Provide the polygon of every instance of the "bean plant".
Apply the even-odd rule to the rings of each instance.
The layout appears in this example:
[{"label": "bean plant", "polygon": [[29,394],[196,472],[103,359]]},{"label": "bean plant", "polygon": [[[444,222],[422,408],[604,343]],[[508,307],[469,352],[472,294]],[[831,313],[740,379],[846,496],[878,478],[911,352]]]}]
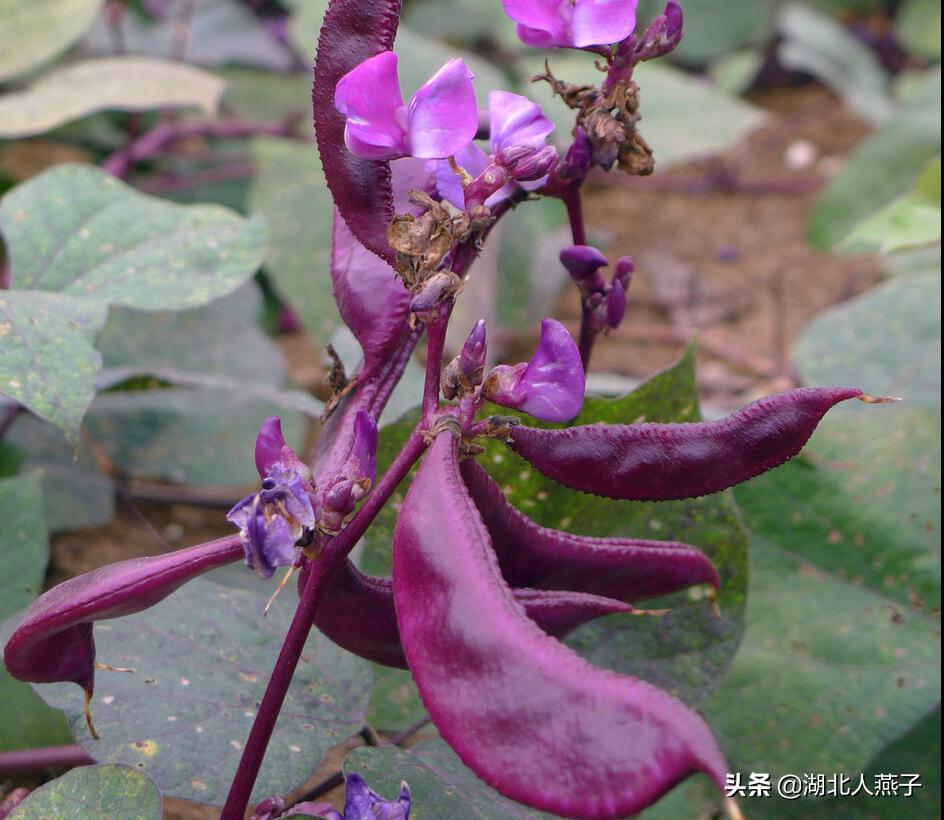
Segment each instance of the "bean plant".
[{"label": "bean plant", "polygon": [[[663,422],[637,415],[615,420],[603,403],[586,398],[585,377],[598,337],[618,331],[635,269],[631,256],[611,262],[588,240],[581,195],[590,173],[650,174],[654,152],[642,135],[636,66],[672,52],[683,36],[682,7],[673,0],[647,28],[636,27],[635,0],[502,0],[524,46],[576,52],[599,69],[596,85],[556,76],[553,58],[532,82],[546,85],[574,113],[572,130],[549,143],[554,126],[539,104],[506,89],[489,89],[487,111],[477,107],[474,76],[461,58],[450,59],[405,102],[394,44],[401,12],[399,0],[330,0],[317,46],[312,103],[320,159],[334,205],[330,270],[336,308],[364,352],[350,373],[335,355],[319,438],[310,459],[288,445],[279,416],[262,419],[255,445],[243,441],[246,459],[253,459],[260,484],[228,512],[232,535],[153,557],[124,560],[63,582],[39,597],[19,620],[5,647],[6,668],[24,682],[77,684],[83,693],[85,749],[110,741],[149,754],[157,743],[96,725],[102,676],[121,676],[137,663],[97,655],[93,623],[143,613],[201,574],[240,561],[265,580],[280,572],[297,584],[298,600],[260,698],[235,697],[232,707],[247,716],[246,733],[231,739],[239,764],[219,790],[222,819],[290,817],[343,818],[327,804],[276,795],[262,763],[285,714],[331,733],[341,711],[324,698],[299,717],[292,686],[314,628],[343,650],[383,666],[408,670],[435,729],[460,762],[503,798],[509,817],[619,818],[642,812],[692,774],[708,775],[730,820],[744,817],[728,786],[733,771],[712,731],[696,709],[649,679],[595,666],[562,640],[583,624],[620,613],[625,630],[666,618],[667,609],[639,606],[667,595],[733,644],[725,582],[733,575],[722,550],[679,541],[573,533],[567,521],[538,523],[517,500],[516,485],[543,476],[579,505],[593,496],[623,502],[668,502],[710,496],[780,466],[798,454],[828,410],[848,400],[882,403],[856,387],[805,387],[762,398],[721,419]],[[448,355],[447,329],[465,290],[476,286],[476,262],[505,216],[543,198],[561,201],[571,236],[559,259],[580,295],[580,321],[576,340],[559,320],[544,318],[533,356],[519,363],[494,364],[485,320],[458,329],[458,355]],[[343,820],[408,819],[414,799],[407,774],[396,793],[365,769],[349,766]],[[381,416],[418,350],[424,367],[415,412],[393,426],[380,426]],[[392,543],[391,576],[368,574],[351,557],[363,539]],[[301,785],[316,759],[292,769],[293,788]],[[450,817],[449,799],[422,816]],[[250,632],[266,623],[260,611],[244,623]],[[176,729],[201,732],[206,715]],[[665,628],[664,640],[685,639],[683,631]],[[219,653],[236,663],[239,650],[224,646]],[[356,735],[358,718],[341,727]],[[294,594],[287,586],[273,606]],[[210,672],[233,675],[233,666]]]}]

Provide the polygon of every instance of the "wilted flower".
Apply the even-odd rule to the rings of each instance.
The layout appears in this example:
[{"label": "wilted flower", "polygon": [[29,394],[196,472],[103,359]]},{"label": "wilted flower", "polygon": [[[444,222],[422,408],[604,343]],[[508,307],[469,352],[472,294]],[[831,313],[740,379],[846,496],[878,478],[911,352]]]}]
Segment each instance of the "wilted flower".
[{"label": "wilted flower", "polygon": [[365,61],[340,79],[336,87],[335,107],[346,116],[345,143],[350,151],[364,159],[387,160],[410,156],[428,159],[449,157],[469,143],[477,130],[478,118],[471,73],[461,59],[452,59],[412,96],[408,106],[404,104],[397,76],[397,55],[387,50]]},{"label": "wilted flower", "polygon": [[293,566],[296,556],[296,544],[306,533],[314,530],[316,519],[312,498],[314,490],[309,469],[284,442],[279,418],[272,416],[264,422],[256,441],[256,465],[262,479],[262,490],[243,499],[228,512],[227,518],[239,528],[247,564],[265,578],[271,577],[277,566]]}]

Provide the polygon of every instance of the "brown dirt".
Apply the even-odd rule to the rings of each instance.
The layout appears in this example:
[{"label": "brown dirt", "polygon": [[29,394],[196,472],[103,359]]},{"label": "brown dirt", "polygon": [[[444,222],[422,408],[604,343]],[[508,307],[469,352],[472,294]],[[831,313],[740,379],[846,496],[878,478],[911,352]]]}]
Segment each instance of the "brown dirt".
[{"label": "brown dirt", "polygon": [[[676,360],[697,329],[699,344],[699,384],[703,397],[717,406],[738,406],[754,396],[791,386],[797,378],[789,363],[789,350],[799,330],[815,313],[872,285],[881,273],[870,257],[834,257],[813,251],[803,239],[807,215],[822,184],[868,129],[819,85],[760,93],[752,100],[774,114],[769,124],[722,157],[686,165],[647,179],[599,179],[588,191],[585,202],[588,227],[606,240],[600,247],[612,261],[624,254],[634,255],[638,269],[629,293],[629,310],[620,330],[597,344],[591,369],[638,377],[647,376]],[[162,541],[176,547],[200,542],[230,532],[220,508],[139,502],[137,513],[122,509],[116,519],[105,526],[53,538],[51,583],[112,561],[153,552]],[[303,339],[283,340],[293,371],[302,385],[313,385],[321,378],[320,357]],[[165,820],[213,820],[219,811],[168,798]],[[579,320],[579,303],[572,288],[560,301],[559,317],[575,331]],[[344,800],[340,788],[329,796],[339,808]],[[798,157],[803,163],[789,165],[784,156]],[[328,766],[338,767],[340,753]]]}]

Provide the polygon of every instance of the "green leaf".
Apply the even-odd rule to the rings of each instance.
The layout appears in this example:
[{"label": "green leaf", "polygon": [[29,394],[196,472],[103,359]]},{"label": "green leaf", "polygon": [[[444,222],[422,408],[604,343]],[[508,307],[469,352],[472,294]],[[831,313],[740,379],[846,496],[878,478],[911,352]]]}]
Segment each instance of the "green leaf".
[{"label": "green leaf", "polygon": [[[139,614],[95,625],[98,660],[112,665],[134,668],[134,673],[100,671],[91,708],[101,740],[90,738],[83,712],[84,697],[78,686],[63,684],[37,687],[47,702],[66,710],[74,733],[87,752],[102,762],[124,762],[153,777],[164,793],[218,806],[224,800],[293,612],[293,607],[275,605],[263,619],[266,597],[197,579],[154,608]],[[370,684],[369,665],[314,632],[309,640],[273,734],[252,798],[253,802],[275,793],[285,793],[305,782],[326,751],[362,729]]]},{"label": "green leaf", "polygon": [[406,751],[396,748],[359,748],[350,753],[344,760],[345,772],[356,771],[362,774],[370,787],[387,799],[395,799],[401,780],[409,783],[411,795],[410,820],[535,820],[542,818],[553,820],[552,816],[528,808],[502,797],[463,764],[443,740],[438,739],[425,742]]},{"label": "green leaf", "polygon": [[[40,474],[32,471],[0,481],[0,555],[5,570],[0,577],[0,620],[4,620],[25,607],[41,592],[48,560],[48,535],[43,519],[43,509]],[[12,678],[0,661],[0,700],[4,705],[4,718],[0,725],[0,751],[71,743],[71,736],[61,713],[46,706],[27,684]]]},{"label": "green leaf", "polygon": [[306,419],[302,412],[317,414],[320,406],[313,397],[298,393],[239,389],[239,382],[231,382],[226,390],[217,389],[223,384],[215,384],[212,388],[169,388],[141,391],[115,391],[99,395],[85,421],[89,435],[102,446],[119,471],[125,474],[179,483],[231,486],[256,485],[259,479],[252,456],[252,448],[262,422],[270,415],[280,415],[286,440],[303,441]]},{"label": "green leaf", "polygon": [[888,119],[894,106],[888,96],[888,75],[882,67],[875,52],[858,39],[847,29],[833,19],[799,3],[790,3],[781,9],[777,23],[784,40],[777,48],[777,57],[785,67],[811,74],[828,86],[862,117],[874,124]]},{"label": "green leaf", "polygon": [[932,61],[941,62],[941,5],[939,0],[907,0],[899,7],[895,20],[895,35],[902,47],[908,52]]},{"label": "green leaf", "polygon": [[918,88],[912,89],[913,98],[889,119],[882,128],[865,139],[855,150],[846,165],[821,194],[810,215],[807,231],[808,240],[819,249],[834,248],[862,223],[910,188],[929,160],[941,153],[940,73],[939,69],[926,75]]},{"label": "green leaf", "polygon": [[[188,6],[185,29],[181,29],[181,18],[172,11],[156,21],[140,10],[141,3],[128,3],[117,26],[125,52],[162,57],[179,52],[183,47],[187,63],[209,66],[232,64],[253,65],[272,71],[288,71],[296,66],[298,58],[272,35],[250,7],[232,0],[200,0]],[[101,54],[114,54],[115,31],[103,15],[83,40],[83,48]],[[314,39],[300,54],[313,53]]]},{"label": "green leaf", "polygon": [[941,159],[939,155],[928,164],[915,181],[912,189],[860,223],[836,248],[840,251],[878,249],[882,254],[941,241]]},{"label": "green leaf", "polygon": [[69,820],[162,820],[162,797],[156,786],[148,777],[128,766],[101,765],[77,768],[34,791],[8,815],[9,820],[46,820],[53,817]]},{"label": "green leaf", "polygon": [[208,116],[215,116],[223,89],[223,81],[210,73],[186,64],[146,57],[129,56],[98,59],[71,64],[48,73],[25,90],[0,96],[0,138],[19,138],[43,133],[73,120],[101,111],[142,111],[171,108],[200,108]]},{"label": "green leaf", "polygon": [[373,683],[367,716],[371,725],[387,733],[394,733],[412,726],[425,717],[427,713],[420,698],[418,690],[409,671],[373,664]]},{"label": "green leaf", "polygon": [[333,298],[330,273],[331,239],[334,205],[324,179],[316,146],[289,140],[262,138],[253,141],[253,157],[257,170],[250,188],[249,209],[263,213],[271,227],[271,251],[266,260],[266,268],[281,295],[295,310],[307,330],[320,342],[325,343],[334,329],[341,323]]},{"label": "green leaf", "polygon": [[261,218],[246,220],[221,206],[179,206],[141,194],[100,170],[84,165],[59,165],[10,191],[0,203],[0,224],[8,244],[14,289],[36,289],[148,310],[184,309],[199,306],[234,290],[256,270],[266,249],[266,230]]},{"label": "green leaf", "polygon": [[[702,707],[736,768],[742,772],[793,773],[854,774],[928,713],[940,699],[940,496],[940,280],[937,271],[910,271],[818,317],[804,331],[795,348],[796,361],[810,383],[858,384],[873,394],[895,393],[906,398],[900,405],[837,407],[827,415],[807,447],[808,459],[795,461],[736,489],[736,495],[752,537],[752,570],[745,637],[725,683]],[[832,801],[823,814],[782,812],[784,817],[870,817],[875,803],[839,814],[848,801]],[[883,771],[907,772],[896,765]]]},{"label": "green leaf", "polygon": [[105,321],[108,306],[93,300],[37,291],[3,291],[0,297],[0,348],[3,354],[0,364],[0,392],[62,429],[70,443],[75,447],[81,422],[95,394],[94,381],[101,365],[101,357],[94,348],[92,340]]},{"label": "green leaf", "polygon": [[35,68],[63,51],[82,36],[104,6],[104,0],[0,0],[0,70],[0,82]]},{"label": "green leaf", "polygon": [[106,523],[115,515],[115,487],[110,477],[104,473],[87,442],[81,442],[76,451],[58,436],[51,436],[48,423],[32,416],[24,415],[11,428],[4,443],[19,462],[20,473],[35,470],[41,477],[45,526],[52,532],[68,531]]}]

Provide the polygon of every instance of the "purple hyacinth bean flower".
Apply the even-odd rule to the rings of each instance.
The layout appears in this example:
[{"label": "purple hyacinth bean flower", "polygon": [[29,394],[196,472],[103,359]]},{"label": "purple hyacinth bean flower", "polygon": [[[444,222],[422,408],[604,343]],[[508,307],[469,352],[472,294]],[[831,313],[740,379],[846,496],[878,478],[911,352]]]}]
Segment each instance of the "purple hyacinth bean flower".
[{"label": "purple hyacinth bean flower", "polygon": [[[543,185],[547,174],[559,164],[556,149],[544,144],[554,127],[553,122],[545,116],[540,105],[523,96],[504,91],[490,91],[489,96],[489,124],[491,157],[472,142],[454,155],[456,162],[472,177],[478,178],[486,171],[494,158],[504,173],[495,190],[483,200],[488,208],[511,196],[516,186],[508,177],[518,181],[525,190],[535,190]],[[460,180],[447,162],[438,162],[436,166],[437,185],[440,196],[459,208],[466,208],[466,196]]]},{"label": "purple hyacinth bean flower", "polygon": [[566,328],[554,319],[543,319],[537,352],[530,362],[513,366],[501,365],[491,371],[482,387],[482,394],[494,403],[521,411],[541,420],[556,422],[568,421],[576,416],[582,407],[585,385],[584,373],[577,347]]},{"label": "purple hyacinth bean flower", "polygon": [[314,530],[316,517],[312,499],[313,487],[309,469],[284,442],[279,418],[273,416],[264,421],[257,439],[255,453],[256,466],[262,478],[262,490],[243,499],[227,513],[227,518],[239,528],[247,564],[265,578],[271,577],[277,566],[292,566],[296,557],[296,543],[306,531]]},{"label": "purple hyacinth bean flower", "polygon": [[409,820],[411,800],[409,785],[402,780],[397,798],[390,802],[368,787],[361,774],[354,772],[347,774],[344,820]]},{"label": "purple hyacinth bean flower", "polygon": [[504,11],[517,23],[516,30],[519,37],[526,45],[539,48],[565,47],[583,48],[620,42],[629,37],[635,26],[635,15],[637,0],[503,0]]},{"label": "purple hyacinth bean flower", "polygon": [[370,58],[342,77],[335,90],[335,107],[346,116],[345,142],[350,151],[363,159],[388,160],[409,156],[431,159],[445,158],[453,155],[473,139],[478,126],[478,118],[471,73],[461,59],[450,60],[404,105],[397,77],[397,56],[388,50]]}]

